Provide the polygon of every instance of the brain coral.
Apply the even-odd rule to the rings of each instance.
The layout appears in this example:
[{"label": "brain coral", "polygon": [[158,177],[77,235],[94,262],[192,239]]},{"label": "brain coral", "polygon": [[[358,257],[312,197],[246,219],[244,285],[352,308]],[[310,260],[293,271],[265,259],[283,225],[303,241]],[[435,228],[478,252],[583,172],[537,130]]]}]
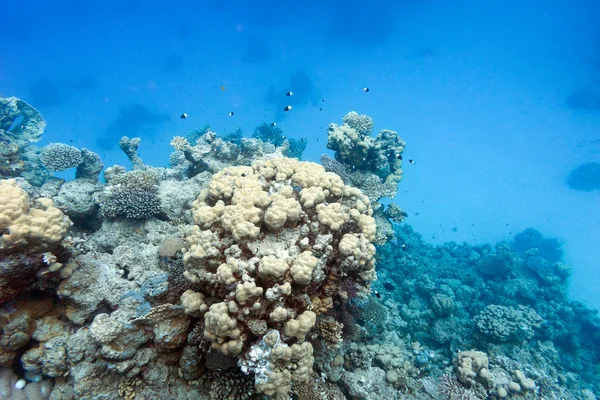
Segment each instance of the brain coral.
[{"label": "brain coral", "polygon": [[273,158],[255,162],[250,166],[229,167],[216,174],[192,206],[195,224],[186,237],[189,248],[184,257],[185,276],[192,281],[207,299],[215,299],[204,316],[206,338],[212,342],[212,346],[225,354],[238,356],[243,370],[255,373],[257,390],[269,395],[288,392],[292,381],[306,381],[312,372],[312,345],[306,341],[325,303],[331,309],[335,296],[347,296],[342,287],[366,292],[375,276],[374,265],[375,248],[371,243],[375,236],[375,225],[369,200],[357,189],[345,185],[338,175],[325,171],[320,165],[287,158]]}]

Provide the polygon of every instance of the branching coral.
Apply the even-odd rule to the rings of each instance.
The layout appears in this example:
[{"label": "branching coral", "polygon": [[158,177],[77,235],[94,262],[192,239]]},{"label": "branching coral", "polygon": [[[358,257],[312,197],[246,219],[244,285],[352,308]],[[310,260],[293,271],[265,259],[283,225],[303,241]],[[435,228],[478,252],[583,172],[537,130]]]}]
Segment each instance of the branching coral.
[{"label": "branching coral", "polygon": [[102,213],[105,217],[112,218],[119,216],[123,216],[127,218],[140,219],[148,218],[158,213],[160,209],[160,200],[157,195],[158,193],[158,176],[150,170],[143,170],[124,173],[115,174],[108,178],[108,184],[102,196],[103,199],[100,205]]},{"label": "branching coral", "polygon": [[83,162],[83,157],[81,151],[75,147],[61,143],[52,143],[42,148],[40,159],[43,165],[49,170],[54,172],[61,171],[76,167]]}]

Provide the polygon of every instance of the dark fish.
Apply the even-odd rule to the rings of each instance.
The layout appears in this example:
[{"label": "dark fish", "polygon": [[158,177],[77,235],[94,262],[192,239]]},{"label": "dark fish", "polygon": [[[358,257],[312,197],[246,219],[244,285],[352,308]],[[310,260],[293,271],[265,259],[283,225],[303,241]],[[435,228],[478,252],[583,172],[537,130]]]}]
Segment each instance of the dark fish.
[{"label": "dark fish", "polygon": [[322,108],[318,109],[321,111],[322,111]]},{"label": "dark fish", "polygon": [[232,116],[234,115],[234,114],[233,110],[232,112],[231,112],[227,115]]},{"label": "dark fish", "polygon": [[302,143],[303,142],[306,142],[308,140],[305,138],[301,138]]},{"label": "dark fish", "polygon": [[188,116],[188,114],[186,113],[182,113],[180,117],[182,119],[186,119]]},{"label": "dark fish", "polygon": [[281,136],[283,137],[281,138],[286,139],[286,136],[284,135]]},{"label": "dark fish", "polygon": [[381,298],[381,296],[379,292],[375,290],[374,289],[374,293],[377,298]]},{"label": "dark fish", "polygon": [[394,285],[388,282],[384,282],[383,285],[384,288],[389,291],[393,291],[395,287],[394,286]]},{"label": "dark fish", "polygon": [[367,87],[364,87],[363,90],[364,92],[368,92],[371,90]]},{"label": "dark fish", "polygon": [[324,98],[323,97],[322,102],[325,102],[327,100]]},{"label": "dark fish", "polygon": [[282,110],[285,112],[290,111],[292,108],[292,106],[287,106]]},{"label": "dark fish", "polygon": [[403,251],[406,251],[406,245],[404,244],[403,243],[401,247]]},{"label": "dark fish", "polygon": [[411,159],[409,159],[409,163],[414,164],[416,163],[415,160]]},{"label": "dark fish", "polygon": [[398,154],[397,158],[400,160],[404,159],[403,158],[401,154]]},{"label": "dark fish", "polygon": [[277,125],[276,122],[272,122],[271,125],[272,126],[276,126]]},{"label": "dark fish", "polygon": [[289,91],[286,93],[286,97],[287,96],[289,97],[293,95],[293,92]]}]

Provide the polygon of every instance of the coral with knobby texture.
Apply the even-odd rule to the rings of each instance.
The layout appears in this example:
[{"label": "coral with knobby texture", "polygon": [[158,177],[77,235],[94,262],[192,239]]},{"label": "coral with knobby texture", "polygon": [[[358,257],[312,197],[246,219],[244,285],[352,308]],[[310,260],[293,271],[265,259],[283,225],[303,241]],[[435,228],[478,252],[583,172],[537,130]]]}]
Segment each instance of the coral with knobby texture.
[{"label": "coral with knobby texture", "polygon": [[135,219],[143,219],[148,218],[160,212],[160,200],[158,196],[158,186],[159,182],[158,175],[151,170],[140,170],[123,173],[114,174],[107,178],[108,183],[102,195],[103,198],[100,204],[100,208],[103,215],[108,218],[114,218],[120,216]]},{"label": "coral with knobby texture", "polygon": [[454,365],[456,369],[456,373],[459,381],[470,387],[474,386],[478,382],[485,385],[489,385],[491,381],[491,374],[489,370],[489,361],[487,355],[479,351],[471,350],[469,351],[463,351],[459,352],[454,360]]},{"label": "coral with knobby texture", "polygon": [[431,306],[434,313],[436,317],[440,318],[444,318],[449,317],[452,313],[454,309],[454,300],[450,297],[444,294],[434,294],[431,299]]},{"label": "coral with knobby texture", "polygon": [[62,143],[52,143],[43,147],[41,152],[40,159],[43,165],[49,170],[55,172],[62,171],[79,166],[83,161],[83,157],[81,151],[75,147]]},{"label": "coral with knobby texture", "polygon": [[397,183],[402,179],[401,160],[401,154],[404,150],[405,144],[395,131],[384,129],[374,138],[370,135],[373,125],[372,121],[368,116],[359,115],[355,112],[351,112],[343,116],[343,125],[330,124],[328,128],[328,140],[327,147],[335,151],[336,160],[347,165],[354,170],[360,170],[375,174],[386,183]]},{"label": "coral with knobby texture", "polygon": [[71,224],[69,220],[59,209],[55,208],[52,200],[47,198],[36,199],[32,208],[28,194],[13,180],[0,180],[0,254],[9,252],[18,249],[22,250],[26,248],[28,252],[46,249],[58,245],[66,235],[67,231]]},{"label": "coral with knobby texture", "polygon": [[[323,307],[323,301],[342,295],[342,284],[354,292],[366,292],[375,276],[374,265],[375,247],[371,244],[375,231],[369,199],[357,189],[346,186],[336,174],[326,172],[320,165],[285,158],[274,158],[256,162],[251,166],[229,167],[214,175],[212,181],[191,206],[195,226],[187,231],[188,250],[184,256],[185,276],[196,285],[205,296],[218,299],[205,314],[205,337],[212,342],[212,346],[225,354],[238,356],[242,360],[248,360],[252,342],[266,338],[267,331],[274,332],[280,345],[264,345],[256,362],[246,368],[257,376],[256,388],[267,394],[288,392],[292,381],[307,379],[312,369],[312,347],[306,341],[316,322],[316,313],[311,309]],[[272,366],[260,372],[258,365],[269,358]],[[306,374],[298,369],[299,363],[305,366]],[[284,370],[273,369],[275,365],[285,365]],[[318,299],[318,304],[313,306],[312,299]]]},{"label": "coral with knobby texture", "polygon": [[369,116],[365,115],[360,115],[354,111],[351,111],[342,118],[342,122],[350,127],[356,131],[360,135],[370,135],[374,126],[373,120]]},{"label": "coral with knobby texture", "polygon": [[511,307],[499,305],[488,305],[485,309],[478,314],[474,319],[477,329],[484,335],[501,342],[528,340],[534,336],[534,328],[539,328],[544,320],[534,310],[526,306]]},{"label": "coral with knobby texture", "polygon": [[241,138],[235,141],[231,141],[220,137],[207,126],[196,134],[185,138],[178,136],[174,137],[170,143],[176,151],[171,155],[171,164],[185,175],[191,177],[206,171],[215,173],[227,167],[237,165],[249,165],[256,159],[287,156],[292,151],[290,141],[284,140],[282,144],[277,146],[255,138]]}]

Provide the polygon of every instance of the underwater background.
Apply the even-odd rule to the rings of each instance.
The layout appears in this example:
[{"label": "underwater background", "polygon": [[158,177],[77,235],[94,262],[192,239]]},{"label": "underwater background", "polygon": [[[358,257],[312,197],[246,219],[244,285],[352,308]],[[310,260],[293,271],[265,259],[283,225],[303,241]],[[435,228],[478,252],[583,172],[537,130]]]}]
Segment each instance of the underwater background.
[{"label": "underwater background", "polygon": [[[595,1],[341,1],[132,1],[85,2],[56,0],[3,3],[0,37],[0,97],[15,96],[39,111],[47,125],[36,146],[62,143],[98,154],[105,167],[137,164],[119,145],[121,137],[140,138],[139,153],[144,165],[183,171],[183,149],[208,132],[224,137],[235,132],[256,138],[280,148],[286,139],[305,149],[283,155],[319,163],[324,153],[346,165],[326,167],[366,193],[376,211],[376,204],[401,206],[401,214],[386,213],[388,233],[377,240],[377,280],[364,279],[356,293],[340,284],[348,294],[369,293],[369,301],[359,295],[342,307],[347,330],[352,319],[363,333],[345,332],[344,344],[361,343],[374,347],[378,336],[399,348],[407,344],[407,354],[384,350],[403,362],[379,361],[391,392],[372,394],[373,398],[436,398],[416,383],[452,366],[463,368],[456,353],[474,348],[532,365],[532,359],[502,347],[508,342],[532,344],[535,329],[544,329],[538,368],[554,360],[546,394],[525,389],[533,377],[539,390],[543,378],[531,371],[521,379],[514,363],[489,360],[513,375],[505,380],[458,378],[447,385],[463,385],[471,391],[439,398],[502,398],[501,386],[513,398],[590,398],[599,392],[598,371],[588,369],[600,359],[600,329],[594,310],[600,308],[600,31],[600,4]],[[370,196],[367,189],[344,178],[361,169],[360,158],[341,156],[343,144],[334,144],[328,126],[353,120],[341,119],[351,111],[373,118],[373,133],[392,128],[399,137],[386,155],[401,161],[402,169],[374,173],[383,180],[394,173],[402,178],[392,196]],[[113,189],[93,189],[96,217],[70,213],[55,193],[23,188],[29,198],[50,197],[75,224],[73,236],[123,231],[118,218],[138,220],[139,215],[98,205],[131,181],[101,177],[99,184]],[[11,349],[1,365],[14,367],[14,377],[35,383],[69,374],[43,368],[19,369],[19,358],[34,347],[29,339]],[[158,177],[136,177],[133,184],[194,179],[200,173],[217,171],[235,163],[221,161],[208,167],[185,164],[186,173],[160,172]],[[174,225],[202,225],[184,213],[211,179],[208,175],[179,213],[155,204],[160,221]],[[133,236],[122,235],[123,244],[91,239],[80,257],[93,252],[109,254],[118,267],[119,248]],[[482,327],[494,312],[521,326],[512,333],[495,334]],[[366,375],[356,372],[356,379],[338,377],[345,398],[368,398],[357,388]],[[90,325],[101,306],[116,309],[119,302],[101,301],[70,322],[80,327]],[[81,306],[64,282],[36,286],[36,292],[58,291],[60,299]],[[141,296],[153,274],[139,272],[123,298]],[[447,282],[450,276],[468,286],[488,285],[484,295],[476,300]],[[563,315],[536,301],[582,302]],[[350,361],[353,350],[344,347],[343,369],[362,372],[362,361]],[[391,316],[377,323],[364,316],[385,303]],[[435,323],[452,315],[472,321],[469,333],[449,322]],[[135,226],[148,234],[156,247],[169,230]],[[70,181],[76,180],[75,168],[58,168],[46,174]],[[105,369],[137,380],[130,368],[111,365]],[[244,340],[242,354],[247,354],[261,330],[250,330],[256,336]],[[265,155],[258,150],[239,164],[248,166]],[[403,308],[430,310],[428,316],[401,312]],[[180,269],[190,270],[189,259],[179,253]],[[206,310],[200,306],[188,314],[199,320]],[[76,392],[73,398],[94,398],[94,392]],[[414,379],[408,383],[389,376],[391,372]],[[257,392],[277,396],[285,392],[262,388]],[[467,354],[473,364],[482,363],[480,354]],[[175,136],[186,137],[189,144],[171,143]],[[461,332],[444,338],[433,330]],[[201,295],[207,298],[227,297],[213,292]],[[371,358],[381,357],[382,350],[372,350]],[[15,132],[15,121],[3,130]],[[144,305],[156,308],[164,299]],[[523,390],[509,390],[515,381]],[[180,234],[181,243],[194,235]],[[228,143],[241,144],[234,134]],[[356,222],[363,233],[371,229]],[[343,373],[326,371],[332,378]],[[440,352],[439,360],[427,353]]]}]

